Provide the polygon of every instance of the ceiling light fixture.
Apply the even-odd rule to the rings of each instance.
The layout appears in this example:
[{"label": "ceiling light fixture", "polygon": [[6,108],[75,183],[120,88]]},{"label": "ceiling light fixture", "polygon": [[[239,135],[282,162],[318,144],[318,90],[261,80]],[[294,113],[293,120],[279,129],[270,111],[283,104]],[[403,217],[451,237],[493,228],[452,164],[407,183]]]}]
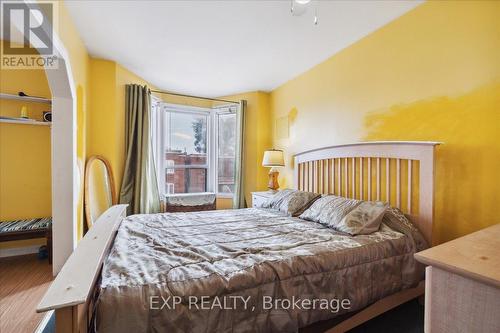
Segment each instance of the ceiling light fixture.
[{"label": "ceiling light fixture", "polygon": [[311,0],[291,0],[291,14],[294,16],[299,16],[303,15],[307,11],[310,6],[310,5],[314,5],[314,25],[318,25],[318,16],[317,14],[318,0],[313,1]]}]

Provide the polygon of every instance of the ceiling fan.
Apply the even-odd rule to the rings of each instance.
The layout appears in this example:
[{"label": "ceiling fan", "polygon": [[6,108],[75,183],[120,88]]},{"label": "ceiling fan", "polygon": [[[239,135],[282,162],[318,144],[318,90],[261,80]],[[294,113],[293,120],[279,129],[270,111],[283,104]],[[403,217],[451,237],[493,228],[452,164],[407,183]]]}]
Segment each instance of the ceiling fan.
[{"label": "ceiling fan", "polygon": [[318,25],[317,4],[317,0],[316,1],[310,0],[291,0],[291,14],[294,16],[300,16],[307,12],[308,8],[314,6],[314,25]]}]

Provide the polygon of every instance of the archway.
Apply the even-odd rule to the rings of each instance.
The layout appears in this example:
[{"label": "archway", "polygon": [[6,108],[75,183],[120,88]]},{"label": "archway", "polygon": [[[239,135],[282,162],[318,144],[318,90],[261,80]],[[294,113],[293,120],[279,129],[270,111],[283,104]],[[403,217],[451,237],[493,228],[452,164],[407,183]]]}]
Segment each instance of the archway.
[{"label": "archway", "polygon": [[[52,31],[53,54],[58,58],[58,66],[54,68],[45,68],[47,79],[50,87],[52,98],[51,162],[52,188],[52,211],[53,225],[52,229],[53,245],[53,274],[55,275],[59,272],[76,245],[76,210],[78,199],[77,193],[78,175],[76,159],[76,93],[68,53],[56,31]],[[20,32],[24,30],[22,17],[12,16],[11,26]],[[33,17],[41,23],[44,17]],[[31,8],[36,7],[36,4],[28,3]]]}]

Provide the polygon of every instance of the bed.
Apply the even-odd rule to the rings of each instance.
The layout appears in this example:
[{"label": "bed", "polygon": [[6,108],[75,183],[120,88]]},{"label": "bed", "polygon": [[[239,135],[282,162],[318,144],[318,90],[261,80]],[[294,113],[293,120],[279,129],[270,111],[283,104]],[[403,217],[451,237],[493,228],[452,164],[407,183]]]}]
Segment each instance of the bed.
[{"label": "bed", "polygon": [[[62,332],[87,332],[97,327],[100,332],[135,331],[175,331],[208,332],[239,331],[284,332],[297,331],[317,322],[339,318],[330,331],[343,332],[395,306],[423,294],[423,270],[412,257],[419,249],[419,244],[405,228],[383,223],[378,231],[368,235],[350,236],[319,224],[267,209],[140,215],[124,218],[124,206],[118,205],[109,209],[82,240],[63,268],[38,307],[39,311],[56,309],[56,329]],[[302,190],[368,200],[385,200],[404,211],[430,244],[432,233],[435,142],[373,142],[323,148],[295,155],[295,188]],[[344,308],[290,308],[281,304],[270,309],[265,306],[263,296],[272,296],[272,301],[295,298],[349,300],[349,306]],[[227,312],[212,304],[214,299],[235,299],[241,297],[239,305]],[[191,302],[201,304],[204,296],[211,307],[188,308]],[[178,300],[175,309],[164,309],[172,306],[173,299]]]}]

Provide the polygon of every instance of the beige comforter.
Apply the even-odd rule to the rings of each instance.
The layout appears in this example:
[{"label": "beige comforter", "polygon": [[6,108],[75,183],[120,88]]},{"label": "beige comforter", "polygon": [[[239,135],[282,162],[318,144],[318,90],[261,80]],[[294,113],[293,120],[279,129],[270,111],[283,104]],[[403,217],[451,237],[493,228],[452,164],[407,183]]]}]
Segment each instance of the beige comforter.
[{"label": "beige comforter", "polygon": [[383,223],[379,231],[369,235],[350,236],[340,233],[316,223],[294,218],[273,210],[256,209],[164,214],[133,215],[122,222],[110,253],[103,267],[101,287],[97,311],[97,332],[292,332],[311,323],[332,318],[340,314],[360,309],[385,296],[415,285],[423,276],[422,268],[416,264],[413,255],[417,247],[411,232],[407,232],[408,226],[390,228]]}]

